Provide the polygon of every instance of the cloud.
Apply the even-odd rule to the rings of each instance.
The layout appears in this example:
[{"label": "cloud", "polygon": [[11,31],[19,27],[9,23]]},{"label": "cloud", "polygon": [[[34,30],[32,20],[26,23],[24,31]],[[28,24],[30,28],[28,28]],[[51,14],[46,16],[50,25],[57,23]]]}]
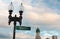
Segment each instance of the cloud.
[{"label": "cloud", "polygon": [[43,31],[40,33],[44,35],[42,36],[48,36],[49,37],[50,36],[57,35],[57,37],[59,33],[56,31]]},{"label": "cloud", "polygon": [[11,39],[11,37],[4,33],[0,33],[0,39]]},{"label": "cloud", "polygon": [[31,12],[27,14],[26,17],[30,22],[34,21],[32,22],[35,23],[39,24],[39,23],[52,24],[53,23],[54,24],[58,24],[58,25],[60,24],[55,22],[59,22],[60,16],[56,14],[51,13],[39,14],[32,12]]},{"label": "cloud", "polygon": [[[16,33],[16,38],[23,39],[34,39],[34,36],[28,34],[22,33]],[[12,36],[11,35],[11,37],[12,37]]]},{"label": "cloud", "polygon": [[5,3],[1,0],[0,1],[0,25],[1,27],[6,26],[7,26],[7,22],[6,24],[7,20],[7,14],[8,16],[7,8],[7,4]]},{"label": "cloud", "polygon": [[[36,28],[33,28],[33,27],[37,27],[37,26],[40,28],[42,26],[42,27],[47,27],[48,29],[60,29],[59,27],[60,27],[60,15],[59,14],[57,14],[57,12],[54,9],[52,9],[46,6],[44,3],[37,0],[36,1],[34,0],[35,1],[35,3],[33,3],[31,4],[32,0],[29,0],[29,1],[28,0],[23,0],[23,5],[24,5],[23,22],[25,23],[22,25],[26,24],[32,27],[32,30],[35,30]],[[7,4],[3,3],[3,1],[2,0],[0,0],[1,2],[0,2],[1,5],[0,6],[2,7],[0,8],[0,18],[2,18],[0,19],[0,25],[2,27],[2,26],[5,27],[6,26],[7,27],[8,26],[8,12],[7,12],[8,10],[7,10]],[[29,35],[28,34],[18,33],[16,34],[16,38],[21,39],[22,38],[22,39],[34,39],[35,36]],[[46,31],[46,32],[43,32],[44,33],[44,36],[48,35],[47,36],[50,36],[57,33],[57,31],[55,32],[54,31],[52,32],[51,30],[50,33]],[[16,6],[16,7],[20,6],[18,5],[21,2],[19,1],[19,3],[18,3],[18,0],[13,0],[13,3],[15,3],[15,5],[14,6]],[[13,13],[17,13],[15,11],[18,11],[18,10],[15,10]],[[16,2],[18,6],[16,6]],[[15,8],[18,9],[18,8]],[[37,3],[37,2],[39,2]],[[43,26],[43,25],[45,25]],[[37,2],[36,2],[37,1]],[[11,25],[12,26],[12,25]],[[32,25],[32,26],[31,25]],[[45,29],[44,29],[45,30]],[[33,33],[33,32],[32,32]],[[11,37],[12,37],[12,36]]]},{"label": "cloud", "polygon": [[[36,26],[38,25],[41,26],[39,25],[44,25],[49,28],[51,27],[52,28],[57,28],[58,30],[60,23],[60,14],[59,16],[58,12],[55,12],[57,11],[53,9],[48,7],[49,6],[42,6],[46,4],[42,3],[44,4],[37,6],[32,6],[28,4],[25,4],[24,7],[27,11],[26,14],[24,12],[24,18],[22,18],[27,20],[25,20],[27,24],[32,25],[36,25]],[[39,3],[38,2],[38,4],[39,4]],[[33,3],[33,5],[34,5],[34,4]],[[41,6],[41,7],[40,8],[40,6]],[[35,26],[34,26],[34,27],[35,27]]]},{"label": "cloud", "polygon": [[[52,36],[57,36],[57,39],[59,39],[59,33],[56,31],[42,31],[41,34],[42,36],[40,37],[43,39],[49,38],[52,39]],[[42,35],[42,34],[43,34],[44,35]]]},{"label": "cloud", "polygon": [[[23,1],[24,4],[23,5],[24,6],[24,14],[23,14],[24,17],[23,17],[23,21],[25,21],[23,25],[27,23],[32,25],[46,25],[47,27],[52,26],[53,28],[59,28],[59,25],[60,25],[60,15],[59,14],[57,14],[57,12],[54,9],[52,9],[46,6],[45,6],[44,2],[41,0],[41,1],[39,1],[39,2],[36,0],[33,2],[32,0],[29,0],[29,1],[28,0],[20,0],[20,1]],[[3,1],[1,0],[0,4],[1,3],[0,17],[1,17],[1,20],[0,21],[2,22],[0,24],[1,26],[8,26],[8,12],[7,12],[8,10],[7,10],[7,4],[3,3]],[[16,2],[20,2],[18,0],[13,0],[13,3],[15,3],[16,4],[17,3],[18,6],[19,3]],[[6,7],[6,8],[3,9],[3,7]],[[26,1],[28,1],[27,4]],[[16,10],[14,11],[14,14]],[[1,25],[4,24],[4,25]],[[39,4],[37,5],[37,4]],[[15,5],[17,7],[16,5]],[[36,2],[37,1],[37,2]],[[38,3],[37,2],[38,2]],[[31,4],[32,3],[32,4]],[[17,8],[16,8],[17,9]],[[2,20],[3,19],[3,20]],[[35,27],[35,26],[34,26]],[[58,27],[57,27],[58,26]]]}]

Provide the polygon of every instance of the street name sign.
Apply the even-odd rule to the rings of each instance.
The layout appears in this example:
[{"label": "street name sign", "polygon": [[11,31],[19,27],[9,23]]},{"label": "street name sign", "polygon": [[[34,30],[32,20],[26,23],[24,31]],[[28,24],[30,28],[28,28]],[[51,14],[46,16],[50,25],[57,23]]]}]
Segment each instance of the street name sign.
[{"label": "street name sign", "polygon": [[16,30],[31,30],[31,27],[21,26],[16,26]]}]

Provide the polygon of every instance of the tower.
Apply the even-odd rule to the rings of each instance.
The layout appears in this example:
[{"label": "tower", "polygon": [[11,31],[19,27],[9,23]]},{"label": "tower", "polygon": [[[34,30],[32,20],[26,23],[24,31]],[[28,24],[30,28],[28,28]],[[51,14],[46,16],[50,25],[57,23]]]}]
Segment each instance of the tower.
[{"label": "tower", "polygon": [[40,35],[40,31],[38,27],[36,30],[36,38],[34,39],[41,39]]}]

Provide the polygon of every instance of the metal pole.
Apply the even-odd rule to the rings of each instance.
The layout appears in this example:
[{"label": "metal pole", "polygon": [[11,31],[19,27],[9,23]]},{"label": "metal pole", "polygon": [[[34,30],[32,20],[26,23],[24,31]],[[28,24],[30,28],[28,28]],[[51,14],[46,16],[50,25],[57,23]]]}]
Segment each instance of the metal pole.
[{"label": "metal pole", "polygon": [[16,21],[14,21],[14,26],[13,35],[13,39],[15,39],[15,35],[16,27]]}]

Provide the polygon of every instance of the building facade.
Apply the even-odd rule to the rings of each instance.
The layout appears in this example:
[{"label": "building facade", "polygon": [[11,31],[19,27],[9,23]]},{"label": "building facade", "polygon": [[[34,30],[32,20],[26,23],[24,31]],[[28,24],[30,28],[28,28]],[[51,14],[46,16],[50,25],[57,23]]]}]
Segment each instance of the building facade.
[{"label": "building facade", "polygon": [[49,39],[51,38],[47,38],[45,39]]},{"label": "building facade", "polygon": [[57,38],[56,34],[55,36],[52,36],[52,39],[57,39]]}]

